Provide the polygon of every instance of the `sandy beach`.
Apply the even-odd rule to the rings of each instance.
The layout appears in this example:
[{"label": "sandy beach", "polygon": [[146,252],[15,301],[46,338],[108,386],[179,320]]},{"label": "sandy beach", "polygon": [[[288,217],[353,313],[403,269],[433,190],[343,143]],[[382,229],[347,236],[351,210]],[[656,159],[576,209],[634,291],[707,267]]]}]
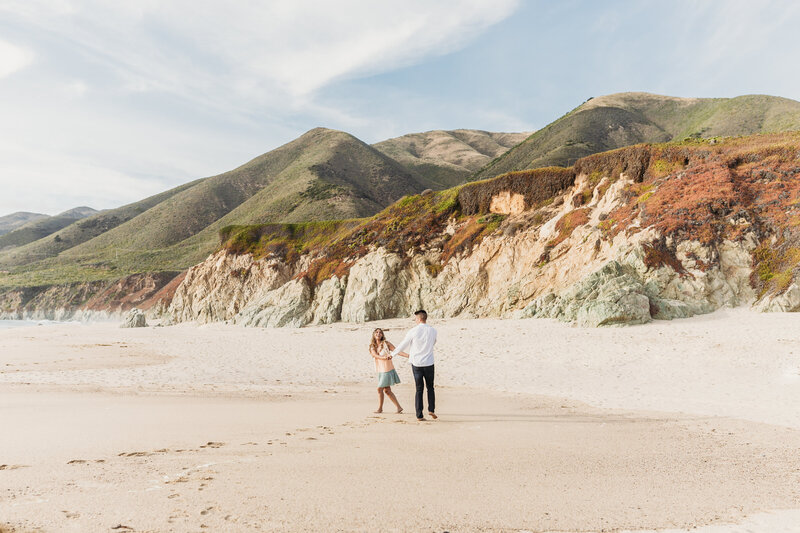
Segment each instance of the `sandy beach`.
[{"label": "sandy beach", "polygon": [[431,320],[440,332],[437,349],[438,421],[418,423],[413,416],[413,381],[406,361],[395,362],[403,383],[395,388],[406,413],[377,415],[372,364],[365,350],[371,330],[380,325],[395,342],[412,323],[408,320],[289,329],[254,329],[221,324],[121,329],[114,323],[29,326],[0,331],[0,531],[335,531],[618,531],[795,532],[800,526],[800,315],[726,310],[702,317],[614,329],[580,329],[545,320]]}]

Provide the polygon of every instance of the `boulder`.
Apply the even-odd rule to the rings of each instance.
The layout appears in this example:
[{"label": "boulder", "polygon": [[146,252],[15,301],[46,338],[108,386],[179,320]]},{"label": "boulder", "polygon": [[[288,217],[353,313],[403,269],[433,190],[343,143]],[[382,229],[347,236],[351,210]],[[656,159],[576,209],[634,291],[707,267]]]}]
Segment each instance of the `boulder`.
[{"label": "boulder", "polygon": [[123,322],[120,327],[125,328],[130,328],[147,327],[146,318],[145,313],[141,310],[137,308],[132,308],[125,316]]}]

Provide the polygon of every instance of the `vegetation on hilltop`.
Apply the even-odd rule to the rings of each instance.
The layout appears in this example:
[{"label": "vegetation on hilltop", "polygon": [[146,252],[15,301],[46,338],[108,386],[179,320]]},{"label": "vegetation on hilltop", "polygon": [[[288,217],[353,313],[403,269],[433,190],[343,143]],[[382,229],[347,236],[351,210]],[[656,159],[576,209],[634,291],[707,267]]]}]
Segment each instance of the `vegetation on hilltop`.
[{"label": "vegetation on hilltop", "polygon": [[462,212],[466,214],[477,214],[490,212],[492,198],[499,193],[504,192],[521,196],[524,202],[523,209],[528,210],[547,201],[573,184],[576,175],[573,168],[547,167],[536,169],[508,173],[491,179],[469,183],[461,187],[458,197]]},{"label": "vegetation on hilltop", "polygon": [[[307,269],[298,275],[315,285],[335,275],[340,277],[348,273],[352,264],[377,246],[408,260],[414,252],[437,248],[441,253],[440,262],[428,266],[434,274],[454,255],[469,249],[481,239],[496,230],[503,217],[495,216],[486,217],[462,215],[459,208],[458,197],[460,187],[449,190],[405,197],[371,218],[336,222],[320,222],[297,225],[266,225],[229,227],[220,233],[223,248],[235,253],[251,253],[258,257],[273,256],[289,262],[295,262],[300,254],[309,253],[313,259]],[[452,235],[443,230],[454,217],[460,223]]]},{"label": "vegetation on hilltop", "polygon": [[783,98],[763,95],[750,95],[733,98],[680,98],[642,93],[619,93],[591,99],[532,135],[526,140],[475,173],[474,179],[488,178],[506,172],[548,166],[568,166],[588,155],[639,143],[657,143],[682,140],[686,138],[710,138],[796,130],[800,129],[800,102]]}]

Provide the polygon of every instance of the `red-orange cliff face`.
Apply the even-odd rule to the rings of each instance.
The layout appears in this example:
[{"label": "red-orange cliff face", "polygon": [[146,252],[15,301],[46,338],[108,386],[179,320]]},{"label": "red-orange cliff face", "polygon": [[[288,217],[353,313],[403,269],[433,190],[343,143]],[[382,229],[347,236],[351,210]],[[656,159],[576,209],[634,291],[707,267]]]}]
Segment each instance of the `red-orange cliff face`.
[{"label": "red-orange cliff face", "polygon": [[693,240],[709,245],[727,240],[737,241],[751,234],[760,245],[753,255],[753,286],[762,294],[770,290],[784,291],[793,278],[800,256],[800,133],[790,133],[729,139],[713,145],[707,142],[628,148],[588,157],[578,162],[576,169],[589,175],[599,172],[613,173],[614,166],[624,166],[626,160],[635,159],[637,164],[633,182],[625,188],[626,201],[610,212],[602,224],[605,238],[612,238],[621,232],[629,236],[648,227],[675,241]]}]

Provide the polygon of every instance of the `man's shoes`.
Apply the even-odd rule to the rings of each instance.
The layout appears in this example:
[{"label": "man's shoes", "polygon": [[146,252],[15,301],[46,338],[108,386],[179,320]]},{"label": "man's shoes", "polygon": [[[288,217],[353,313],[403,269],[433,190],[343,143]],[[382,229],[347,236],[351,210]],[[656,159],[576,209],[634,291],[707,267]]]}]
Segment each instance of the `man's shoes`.
[{"label": "man's shoes", "polygon": [[417,420],[420,421],[425,421],[427,420],[423,417],[418,417]]},{"label": "man's shoes", "polygon": [[435,420],[439,418],[438,417],[435,413],[431,412],[429,412],[429,416],[433,419]]}]

